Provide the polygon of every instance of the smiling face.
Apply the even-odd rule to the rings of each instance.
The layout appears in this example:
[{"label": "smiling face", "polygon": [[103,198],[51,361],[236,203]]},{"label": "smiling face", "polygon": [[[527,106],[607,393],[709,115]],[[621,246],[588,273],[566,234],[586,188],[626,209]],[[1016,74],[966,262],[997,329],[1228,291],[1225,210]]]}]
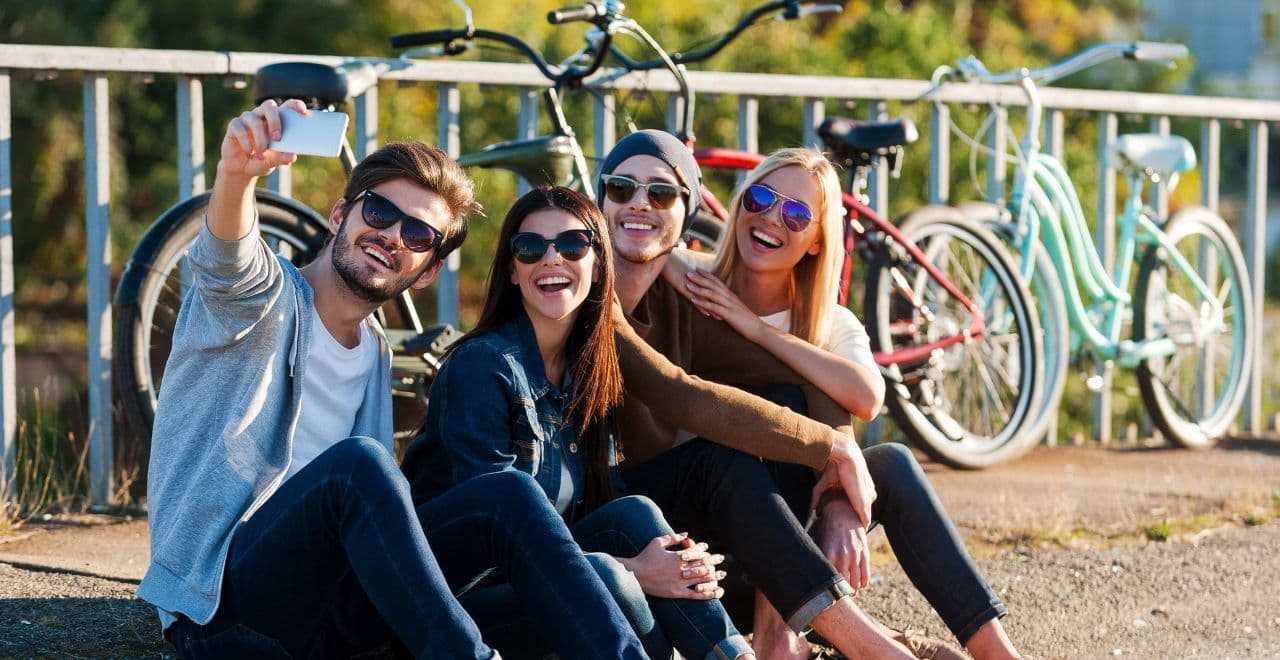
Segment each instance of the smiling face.
[{"label": "smiling face", "polygon": [[[615,202],[602,192],[604,203],[603,212],[609,224],[615,256],[629,262],[643,264],[669,253],[677,245],[686,210],[683,194],[670,209],[654,209],[645,189],[638,189],[631,199],[621,203]],[[641,183],[663,182],[678,186],[682,185],[672,169],[660,159],[647,155],[637,155],[625,160],[616,167],[611,174],[630,178]]]},{"label": "smiling face", "polygon": [[780,215],[783,199],[779,199],[773,206],[759,213],[754,213],[739,205],[734,231],[742,266],[753,272],[790,271],[807,255],[817,255],[820,250],[820,237],[822,229],[821,205],[822,193],[820,185],[815,176],[801,166],[793,165],[776,169],[758,182],[787,198],[791,198],[808,206],[814,215],[814,220],[800,232],[791,231],[783,222]]},{"label": "smiling face", "polygon": [[[361,199],[353,203],[338,203],[329,217],[330,227],[337,233],[332,242],[332,263],[335,271],[352,294],[365,302],[380,304],[393,298],[409,287],[422,288],[433,282],[441,264],[433,259],[435,249],[424,252],[412,252],[403,243],[400,236],[402,221],[384,229],[376,229],[365,223],[362,213],[365,201]],[[389,201],[405,213],[421,220],[442,232],[452,220],[448,205],[441,196],[404,179],[395,179],[374,186],[371,190]]]},{"label": "smiling face", "polygon": [[[588,250],[584,257],[575,261],[566,259],[550,244],[536,263],[528,264],[516,259],[511,262],[511,282],[519,287],[524,306],[530,317],[572,323],[598,277],[596,249]],[[589,229],[584,223],[569,212],[556,208],[534,211],[521,222],[518,232],[538,234],[549,241],[566,231]]]}]

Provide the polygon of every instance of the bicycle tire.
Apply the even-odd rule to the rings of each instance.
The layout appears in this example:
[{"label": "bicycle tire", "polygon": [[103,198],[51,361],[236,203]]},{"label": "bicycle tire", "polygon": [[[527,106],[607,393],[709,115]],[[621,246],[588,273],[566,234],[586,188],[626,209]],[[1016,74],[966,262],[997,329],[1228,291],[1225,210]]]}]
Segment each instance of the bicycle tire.
[{"label": "bicycle tire", "polygon": [[[1191,285],[1170,263],[1162,247],[1153,244],[1143,255],[1136,283],[1133,330],[1135,341],[1163,337],[1172,338],[1178,350],[1171,356],[1146,359],[1138,364],[1137,378],[1143,401],[1156,427],[1169,439],[1185,448],[1202,449],[1214,446],[1229,429],[1243,404],[1253,362],[1255,316],[1245,262],[1239,244],[1224,219],[1203,206],[1180,209],[1167,222],[1163,231],[1196,268],[1205,245],[1212,247],[1217,259],[1216,272],[1205,282],[1224,304],[1224,319],[1230,323],[1225,332],[1210,334],[1196,324],[1204,321],[1204,305],[1188,293]],[[1207,397],[1197,396],[1197,384],[1206,374],[1199,369],[1178,370],[1188,359],[1194,367],[1208,366],[1212,386]],[[1226,361],[1220,359],[1221,345],[1203,347],[1215,337],[1228,339]]]},{"label": "bicycle tire", "polygon": [[[1042,366],[1036,372],[1039,379],[1040,405],[1028,423],[1026,432],[1035,438],[1044,438],[1059,411],[1070,368],[1071,346],[1071,329],[1068,317],[1065,296],[1051,258],[1044,249],[1036,250],[1036,259],[1029,288],[1040,326],[1042,353],[1036,364]],[[1018,253],[1011,247],[1016,227],[1001,207],[986,202],[965,202],[956,207],[970,219],[979,221],[1003,241],[1008,248],[1015,267],[1019,264]]]},{"label": "bicycle tire", "polygon": [[[116,321],[113,340],[113,375],[127,422],[137,437],[149,444],[160,382],[169,349],[168,341],[183,300],[182,261],[203,225],[210,192],[185,200],[166,211],[153,223],[134,250],[117,290],[116,301]],[[292,262],[300,266],[310,261],[321,248],[329,234],[324,218],[297,202],[265,190],[255,190],[260,231],[275,251],[290,250]]]},{"label": "bicycle tire", "polygon": [[[942,463],[961,469],[982,469],[1017,457],[1029,450],[1036,438],[1025,430],[1040,401],[1037,359],[1041,352],[1039,324],[1030,297],[1001,241],[989,230],[950,207],[929,206],[910,213],[899,221],[899,228],[984,312],[987,328],[982,338],[961,342],[916,363],[890,367],[886,401],[891,414],[911,443]],[[868,273],[865,306],[873,348],[885,353],[962,332],[968,326],[969,312],[920,268],[889,245],[877,249]],[[904,295],[894,293],[892,269],[904,275],[912,291],[934,313],[933,322],[923,317]]]}]

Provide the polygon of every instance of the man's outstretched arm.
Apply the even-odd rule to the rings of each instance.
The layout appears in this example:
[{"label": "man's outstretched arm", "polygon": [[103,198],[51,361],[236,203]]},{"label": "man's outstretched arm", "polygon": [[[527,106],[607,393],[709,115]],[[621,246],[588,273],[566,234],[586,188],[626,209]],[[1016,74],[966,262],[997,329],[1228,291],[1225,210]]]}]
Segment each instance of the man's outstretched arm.
[{"label": "man's outstretched arm", "polygon": [[271,150],[268,144],[281,136],[280,107],[288,107],[306,115],[308,110],[300,100],[290,99],[280,106],[273,100],[267,100],[254,109],[243,112],[229,123],[221,145],[221,153],[209,206],[207,222],[212,235],[224,241],[234,241],[244,237],[252,228],[255,217],[253,190],[258,178],[268,174],[278,166],[294,162],[297,155]]}]

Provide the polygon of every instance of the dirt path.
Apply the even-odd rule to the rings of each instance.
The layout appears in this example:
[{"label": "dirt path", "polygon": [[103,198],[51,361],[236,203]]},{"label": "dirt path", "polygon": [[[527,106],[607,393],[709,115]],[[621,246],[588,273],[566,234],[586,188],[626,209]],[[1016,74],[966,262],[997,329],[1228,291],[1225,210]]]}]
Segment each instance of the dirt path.
[{"label": "dirt path", "polygon": [[[930,477],[974,552],[978,565],[1012,612],[1006,626],[1025,651],[1037,658],[1102,657],[1280,657],[1280,442],[1260,441],[1234,444],[1206,453],[1144,448],[1063,448],[1038,450],[1020,462],[979,473],[960,473],[929,465]],[[133,590],[148,561],[144,520],[80,518],[25,526],[27,537],[0,543],[0,658],[45,655],[156,657],[168,649],[158,638],[153,610],[133,597]],[[857,597],[867,611],[893,625],[922,628],[943,637],[944,626],[884,552],[874,571],[875,583]]]}]

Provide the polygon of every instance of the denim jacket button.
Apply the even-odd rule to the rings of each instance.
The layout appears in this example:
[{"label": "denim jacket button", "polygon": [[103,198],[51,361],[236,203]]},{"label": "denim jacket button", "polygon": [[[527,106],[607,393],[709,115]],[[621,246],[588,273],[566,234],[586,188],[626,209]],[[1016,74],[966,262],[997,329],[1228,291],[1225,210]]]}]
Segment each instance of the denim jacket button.
[{"label": "denim jacket button", "polygon": [[577,442],[571,442],[569,446],[569,449],[571,453],[575,453],[576,454],[578,449],[576,443]]}]

